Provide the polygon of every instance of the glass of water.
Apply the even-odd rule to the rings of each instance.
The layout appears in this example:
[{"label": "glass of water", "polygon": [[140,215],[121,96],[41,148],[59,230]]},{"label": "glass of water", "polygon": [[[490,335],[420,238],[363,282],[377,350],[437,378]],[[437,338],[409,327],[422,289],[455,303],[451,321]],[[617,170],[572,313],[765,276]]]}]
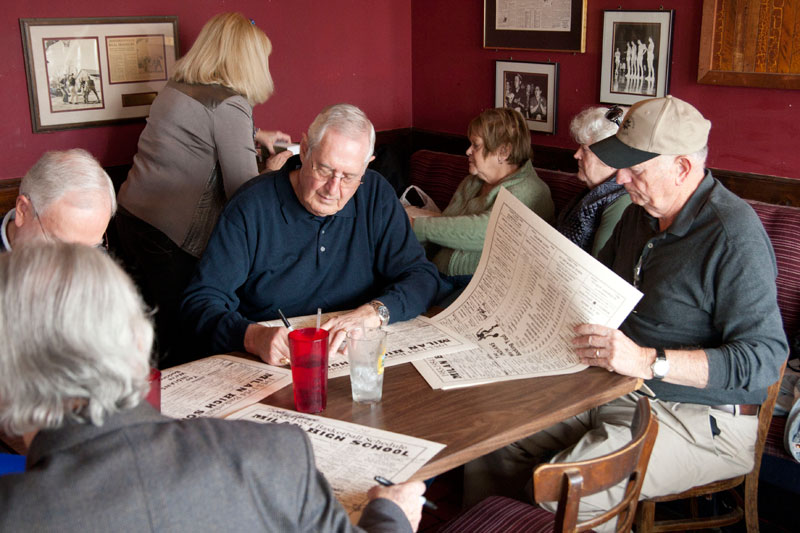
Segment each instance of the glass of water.
[{"label": "glass of water", "polygon": [[386,353],[386,331],[379,328],[357,327],[347,332],[347,346],[350,369],[351,387],[353,401],[359,403],[375,403],[381,401],[384,369],[384,360]]}]

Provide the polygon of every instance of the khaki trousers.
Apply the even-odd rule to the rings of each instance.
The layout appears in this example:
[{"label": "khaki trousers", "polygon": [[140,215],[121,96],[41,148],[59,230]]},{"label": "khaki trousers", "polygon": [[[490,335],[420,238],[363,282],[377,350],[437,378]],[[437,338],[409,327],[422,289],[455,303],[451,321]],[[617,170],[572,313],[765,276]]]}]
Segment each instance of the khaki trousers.
[{"label": "khaki trousers", "polygon": [[[758,417],[731,414],[702,405],[651,400],[652,410],[659,424],[657,438],[651,456],[640,499],[680,492],[694,486],[747,473],[752,469]],[[616,451],[630,441],[632,420],[639,394],[633,393],[574,417],[473,461],[465,465],[464,504],[468,507],[488,496],[497,494],[531,502],[532,473],[536,465],[545,462],[573,462],[597,457]],[[624,489],[624,483],[611,489],[582,499],[579,511],[579,520],[584,520],[608,510],[621,500]],[[710,419],[713,415],[721,434],[712,437]],[[556,506],[554,502],[542,505],[554,512]],[[612,528],[615,520],[603,525]],[[607,529],[601,525],[598,531]]]}]

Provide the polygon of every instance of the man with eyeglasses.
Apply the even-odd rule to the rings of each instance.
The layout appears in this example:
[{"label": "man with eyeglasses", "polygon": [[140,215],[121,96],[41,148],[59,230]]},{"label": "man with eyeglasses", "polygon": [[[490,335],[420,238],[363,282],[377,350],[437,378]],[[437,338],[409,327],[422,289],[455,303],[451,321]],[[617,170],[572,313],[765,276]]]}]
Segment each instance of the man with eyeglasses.
[{"label": "man with eyeglasses", "polygon": [[242,187],[226,206],[183,298],[182,315],[188,337],[198,341],[191,357],[242,349],[257,355],[270,364],[287,364],[289,355],[287,328],[267,328],[256,322],[279,318],[278,310],[289,316],[346,310],[322,326],[329,330],[332,350],[340,345],[348,329],[359,325],[378,326],[415,317],[430,307],[442,285],[436,267],[428,261],[390,184],[376,172],[367,169],[373,153],[375,135],[373,126],[362,110],[346,103],[325,108],[315,119],[301,143],[300,154],[289,160],[281,170],[260,176]]},{"label": "man with eyeglasses", "polygon": [[72,149],[65,151],[51,151],[44,154],[25,175],[21,181],[15,207],[4,216],[0,230],[0,252],[9,251],[17,246],[32,242],[55,242],[60,241],[105,247],[105,232],[117,206],[113,183],[98,162],[87,151],[80,149]]},{"label": "man with eyeglasses", "polygon": [[[748,473],[753,467],[759,405],[765,400],[768,386],[775,382],[789,351],[776,299],[776,263],[771,243],[755,212],[746,202],[729,191],[705,169],[710,122],[688,103],[671,96],[637,102],[626,114],[616,135],[590,145],[593,153],[607,165],[617,169],[616,180],[626,188],[634,205],[627,208],[597,259],[645,294],[618,330],[595,324],[577,325],[573,342],[581,362],[646,381],[640,391],[612,401],[515,443],[466,467],[473,493],[468,502],[488,491],[519,494],[530,478],[531,466],[545,458],[557,462],[578,461],[616,451],[629,441],[632,417],[639,394],[648,394],[659,428],[640,497],[647,499],[683,491],[695,486]],[[622,485],[582,499],[579,521],[601,513],[620,501]],[[478,485],[483,476],[492,480]]]}]

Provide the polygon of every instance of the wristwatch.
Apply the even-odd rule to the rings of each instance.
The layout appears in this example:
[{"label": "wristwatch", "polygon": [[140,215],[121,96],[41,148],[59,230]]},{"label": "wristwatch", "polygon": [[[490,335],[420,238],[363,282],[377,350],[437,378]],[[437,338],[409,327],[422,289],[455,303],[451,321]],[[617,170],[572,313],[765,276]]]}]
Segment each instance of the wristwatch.
[{"label": "wristwatch", "polygon": [[390,314],[388,308],[381,302],[377,300],[372,300],[370,304],[379,316],[381,322],[380,326],[386,326],[389,322],[390,318]]},{"label": "wristwatch", "polygon": [[664,379],[669,371],[669,362],[666,357],[665,350],[662,348],[655,348],[656,352],[656,358],[651,366],[651,370],[653,374],[653,379],[660,380]]}]

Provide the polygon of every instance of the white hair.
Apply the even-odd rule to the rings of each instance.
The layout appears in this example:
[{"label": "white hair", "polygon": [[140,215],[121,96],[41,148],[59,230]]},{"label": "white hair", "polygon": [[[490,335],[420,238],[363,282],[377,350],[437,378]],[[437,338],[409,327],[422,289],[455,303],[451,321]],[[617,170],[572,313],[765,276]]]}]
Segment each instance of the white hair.
[{"label": "white hair", "polygon": [[55,243],[26,246],[0,255],[0,336],[3,340],[3,349],[0,355],[0,425],[7,433],[19,435],[34,430],[60,427],[68,419],[100,426],[108,415],[137,405],[147,395],[153,328],[144,303],[127,274],[106,253],[78,244]]},{"label": "white hair", "polygon": [[357,139],[366,134],[369,138],[369,145],[365,161],[365,166],[374,152],[375,134],[374,126],[361,109],[351,104],[335,104],[322,110],[309,127],[307,135],[307,158],[311,151],[321,143],[327,130],[331,129],[352,139]]},{"label": "white hair", "polygon": [[70,149],[72,150],[46,152],[30,169],[22,179],[19,190],[20,194],[28,196],[40,215],[44,213],[51,204],[69,192],[106,191],[109,196],[112,217],[116,211],[117,205],[115,191],[112,181],[94,157],[83,149]]},{"label": "white hair", "polygon": [[573,139],[578,145],[590,145],[613,135],[616,133],[619,127],[619,125],[605,117],[610,108],[599,106],[584,109],[573,118],[570,124],[570,132]]}]

